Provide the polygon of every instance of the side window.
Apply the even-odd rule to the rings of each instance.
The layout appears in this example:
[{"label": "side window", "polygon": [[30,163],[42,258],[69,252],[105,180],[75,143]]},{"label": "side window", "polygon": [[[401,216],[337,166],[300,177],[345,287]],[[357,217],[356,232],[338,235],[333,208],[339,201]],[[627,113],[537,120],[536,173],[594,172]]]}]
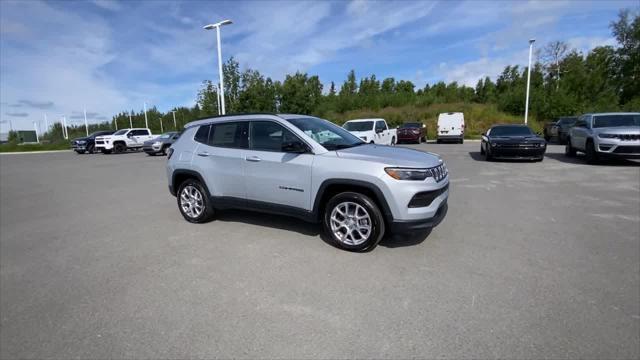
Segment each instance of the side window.
[{"label": "side window", "polygon": [[203,125],[198,128],[198,129],[194,137],[194,140],[201,143],[206,144],[207,144],[208,140],[210,125]]},{"label": "side window", "polygon": [[383,121],[377,121],[375,127],[376,130],[386,130],[385,122]]},{"label": "side window", "polygon": [[252,150],[273,151],[282,152],[282,146],[284,142],[299,141],[299,139],[290,131],[279,124],[269,121],[256,121],[250,123],[251,130],[250,131],[250,147]]},{"label": "side window", "polygon": [[248,127],[246,122],[232,122],[228,123],[212,124],[209,133],[208,143],[210,146],[236,148],[247,148],[248,138]]}]

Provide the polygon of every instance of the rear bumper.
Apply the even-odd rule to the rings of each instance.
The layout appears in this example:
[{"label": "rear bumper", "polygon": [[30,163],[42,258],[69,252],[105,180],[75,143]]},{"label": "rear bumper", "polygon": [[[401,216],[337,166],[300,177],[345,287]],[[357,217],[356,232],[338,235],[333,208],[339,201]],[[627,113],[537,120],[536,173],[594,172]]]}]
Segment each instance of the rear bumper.
[{"label": "rear bumper", "polygon": [[437,137],[438,140],[447,140],[462,139],[464,136],[464,134],[454,135],[438,134]]},{"label": "rear bumper", "polygon": [[415,220],[395,220],[391,222],[390,227],[390,231],[393,233],[406,233],[418,231],[424,231],[430,229],[439,225],[446,215],[448,208],[447,199],[441,203],[434,216],[430,218],[421,219]]}]

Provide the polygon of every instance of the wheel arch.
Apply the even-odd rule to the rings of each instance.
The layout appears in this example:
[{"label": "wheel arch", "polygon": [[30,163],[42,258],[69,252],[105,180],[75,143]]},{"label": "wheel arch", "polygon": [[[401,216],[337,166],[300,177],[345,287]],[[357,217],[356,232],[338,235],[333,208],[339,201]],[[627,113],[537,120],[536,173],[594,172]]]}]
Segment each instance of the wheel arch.
[{"label": "wheel arch", "polygon": [[171,191],[172,195],[176,196],[178,191],[179,186],[185,181],[189,179],[195,179],[199,181],[202,185],[206,192],[208,197],[211,198],[211,194],[208,188],[206,183],[201,175],[197,172],[192,170],[183,169],[181,170],[175,170],[172,175],[171,186]]},{"label": "wheel arch", "polygon": [[315,219],[319,221],[322,217],[326,204],[330,198],[339,193],[349,191],[361,193],[370,197],[380,209],[387,223],[393,222],[393,216],[389,206],[382,192],[375,184],[364,181],[349,179],[328,179],[321,184],[314,199],[313,212]]}]

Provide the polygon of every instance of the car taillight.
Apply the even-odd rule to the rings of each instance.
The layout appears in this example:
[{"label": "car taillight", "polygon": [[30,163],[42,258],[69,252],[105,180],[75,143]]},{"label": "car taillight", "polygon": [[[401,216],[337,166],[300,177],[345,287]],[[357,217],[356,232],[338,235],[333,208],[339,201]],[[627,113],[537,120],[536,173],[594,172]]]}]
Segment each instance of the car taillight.
[{"label": "car taillight", "polygon": [[167,159],[170,159],[173,153],[174,153],[174,149],[170,147],[168,150],[167,155]]}]

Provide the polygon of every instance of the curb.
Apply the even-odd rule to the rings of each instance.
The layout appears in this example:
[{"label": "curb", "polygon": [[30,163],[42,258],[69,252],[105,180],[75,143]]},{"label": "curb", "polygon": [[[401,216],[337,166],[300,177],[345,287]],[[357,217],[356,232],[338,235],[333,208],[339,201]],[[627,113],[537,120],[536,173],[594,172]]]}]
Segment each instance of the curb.
[{"label": "curb", "polygon": [[27,154],[38,154],[55,153],[70,152],[73,150],[47,150],[45,151],[34,151],[14,152],[0,152],[0,155],[8,155]]}]

